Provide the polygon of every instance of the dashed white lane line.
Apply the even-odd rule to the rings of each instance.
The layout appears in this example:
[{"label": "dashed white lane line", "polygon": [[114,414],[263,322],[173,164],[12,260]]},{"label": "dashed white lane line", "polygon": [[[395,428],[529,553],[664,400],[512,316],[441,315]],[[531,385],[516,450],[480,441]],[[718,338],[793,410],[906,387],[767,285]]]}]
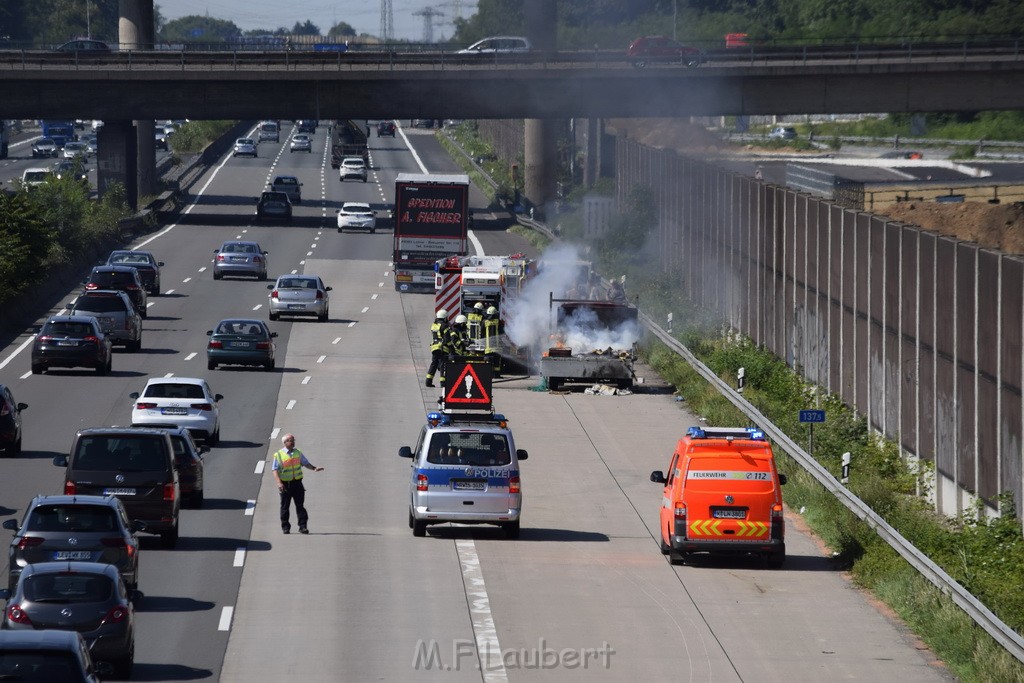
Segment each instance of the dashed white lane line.
[{"label": "dashed white lane line", "polygon": [[197,353],[196,352],[192,352],[185,357],[184,360],[187,361],[191,360],[196,357]]},{"label": "dashed white lane line", "polygon": [[184,285],[184,283],[186,283],[190,282],[192,278],[191,277],[187,277],[182,281]]},{"label": "dashed white lane line", "polygon": [[371,296],[371,300],[375,300],[377,299],[379,295],[378,294],[374,294]]},{"label": "dashed white lane line", "polygon": [[201,273],[205,272],[205,271],[207,268],[207,266],[203,266],[199,268],[198,272]]},{"label": "dashed white lane line", "polygon": [[233,567],[240,567],[244,566],[246,551],[245,547],[240,547],[236,549],[234,556],[233,563]]},{"label": "dashed white lane line", "polygon": [[308,251],[310,252],[307,252],[306,256],[311,256],[313,252],[312,251]]},{"label": "dashed white lane line", "polygon": [[260,460],[255,464],[254,474],[261,475],[264,471],[266,462],[264,460]]},{"label": "dashed white lane line", "polygon": [[280,429],[279,427],[274,427],[270,435],[270,439],[272,440],[277,439],[278,435],[279,435]]},{"label": "dashed white lane line", "polygon": [[337,345],[341,340],[341,338],[339,337],[337,338],[336,338],[332,341],[332,345]]},{"label": "dashed white lane line", "polygon": [[379,282],[378,285],[379,288],[382,288],[384,286],[384,282]]},{"label": "dashed white lane line", "polygon": [[[300,263],[300,265],[305,265],[305,260],[301,260]],[[307,255],[309,255],[308,253]]]},{"label": "dashed white lane line", "polygon": [[168,295],[174,293],[175,290],[173,289],[169,289],[164,292],[165,295]]},{"label": "dashed white lane line", "polygon": [[262,304],[258,304],[251,309],[254,311],[256,311],[262,308]]},{"label": "dashed white lane line", "polygon": [[251,516],[254,514],[254,510],[256,505],[256,499],[247,499],[246,504],[245,510],[244,512],[245,516]]},{"label": "dashed white lane line", "polygon": [[294,275],[297,274],[297,269],[293,269],[290,274]]},{"label": "dashed white lane line", "polygon": [[357,324],[355,323],[357,322],[353,321],[348,324],[349,329],[350,328],[353,327]]},{"label": "dashed white lane line", "polygon": [[301,382],[302,385],[304,385],[308,384],[311,378],[311,376],[305,376]]},{"label": "dashed white lane line", "polygon": [[287,404],[285,409],[288,410],[292,410],[296,404],[296,400],[290,400]]},{"label": "dashed white lane line", "polygon": [[26,379],[32,375],[31,369],[18,378],[23,380]]},{"label": "dashed white lane line", "polygon": [[361,311],[361,313],[367,313],[369,309],[369,307],[364,307]]},{"label": "dashed white lane line", "polygon": [[146,304],[147,309],[153,305],[154,305],[155,302],[147,302],[147,306]]},{"label": "dashed white lane line", "polygon": [[489,606],[489,598],[474,541],[470,539],[456,540],[456,548],[462,569],[464,582],[469,604],[472,625],[480,660],[480,667],[484,672],[483,681],[507,681],[507,675],[497,636],[494,619]]},{"label": "dashed white lane line", "polygon": [[326,355],[322,355],[321,356],[320,355],[315,363],[322,364],[325,359],[326,359]]},{"label": "dashed white lane line", "polygon": [[174,374],[173,372],[169,372],[164,375],[164,378],[169,378],[174,376]]},{"label": "dashed white lane line", "polygon": [[229,631],[233,614],[233,607],[229,606],[225,606],[222,610],[218,626],[218,631]]}]

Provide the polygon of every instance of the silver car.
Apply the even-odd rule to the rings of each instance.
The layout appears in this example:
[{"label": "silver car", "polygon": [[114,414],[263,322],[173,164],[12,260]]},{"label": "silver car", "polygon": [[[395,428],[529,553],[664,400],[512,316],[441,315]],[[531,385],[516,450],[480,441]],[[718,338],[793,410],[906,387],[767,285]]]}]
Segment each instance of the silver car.
[{"label": "silver car", "polygon": [[289,175],[276,176],[271,184],[271,191],[285,193],[293,204],[297,204],[301,203],[301,190],[302,184],[297,177]]},{"label": "silver car", "polygon": [[79,295],[71,308],[71,315],[94,316],[99,323],[104,332],[113,344],[124,345],[129,352],[136,352],[141,348],[142,332],[142,319],[131,300],[125,292],[118,290],[93,290]]},{"label": "silver car", "polygon": [[467,524],[495,524],[503,529],[507,538],[519,538],[522,501],[519,462],[528,458],[527,451],[515,449],[513,438],[505,417],[499,414],[457,416],[431,411],[414,447],[404,446],[399,449],[399,456],[411,460],[409,511],[409,524],[414,536],[424,537],[428,525],[452,522]]},{"label": "silver car", "polygon": [[311,154],[312,142],[308,134],[295,134],[290,143],[290,152],[300,151],[304,151]]},{"label": "silver car", "polygon": [[256,142],[251,138],[240,138],[235,141],[232,155],[237,156],[241,155],[250,156],[254,158],[258,157],[257,146]]},{"label": "silver car", "polygon": [[364,160],[360,157],[344,157],[341,163],[339,173],[339,180],[343,181],[350,179],[360,180],[367,183],[367,168]]},{"label": "silver car", "polygon": [[329,293],[333,288],[324,285],[323,281],[316,275],[287,275],[279,277],[276,283],[267,287],[271,292],[269,299],[269,320],[276,321],[281,315],[294,316],[316,316],[318,321],[325,322],[329,317]]},{"label": "silver car", "polygon": [[88,147],[86,143],[82,142],[67,142],[64,147],[63,152],[63,158],[68,159],[73,159],[77,157],[88,158]]},{"label": "silver car", "polygon": [[357,202],[345,202],[337,215],[337,232],[341,233],[345,229],[359,229],[368,230],[371,234],[375,232],[376,224],[376,216],[369,204]]},{"label": "silver car", "polygon": [[227,241],[219,248],[214,250],[214,257],[213,278],[218,281],[225,275],[247,275],[254,276],[259,280],[267,280],[267,256],[269,252],[262,249],[258,243],[250,241]]}]

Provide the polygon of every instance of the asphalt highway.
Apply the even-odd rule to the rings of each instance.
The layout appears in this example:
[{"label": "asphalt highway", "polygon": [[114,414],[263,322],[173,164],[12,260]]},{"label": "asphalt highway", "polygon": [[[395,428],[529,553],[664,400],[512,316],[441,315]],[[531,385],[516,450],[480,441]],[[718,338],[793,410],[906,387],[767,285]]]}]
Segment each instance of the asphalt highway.
[{"label": "asphalt highway", "polygon": [[[202,510],[183,510],[179,548],[162,551],[155,537],[143,537],[134,680],[308,681],[504,680],[698,681],[953,680],[917,642],[852,586],[789,514],[787,565],[776,572],[747,559],[711,559],[692,566],[671,566],[659,552],[656,537],[661,487],[648,481],[651,470],[666,468],[675,440],[697,420],[667,391],[644,389],[618,397],[539,393],[537,377],[509,377],[495,383],[495,406],[510,418],[518,446],[531,454],[522,465],[524,512],[521,540],[508,541],[496,527],[432,526],[426,538],[414,538],[407,524],[409,463],[396,455],[400,445],[411,445],[438,392],[424,387],[434,297],[394,292],[390,266],[391,234],[386,217],[377,232],[336,232],[334,214],[344,201],[366,201],[387,216],[397,172],[457,170],[430,132],[401,129],[396,139],[372,137],[370,182],[340,182],[328,162],[326,126],[318,128],[312,153],[289,153],[287,143],[262,143],[258,159],[227,157],[193,185],[190,205],[176,222],[137,241],[164,261],[162,295],[151,299],[140,353],[116,352],[110,376],[75,370],[30,375],[27,330],[0,353],[0,379],[26,404],[24,455],[0,462],[0,515],[20,516],[32,494],[60,492],[63,472],[50,461],[68,448],[77,428],[129,423],[131,398],[150,376],[204,376],[221,395],[222,443],[206,455],[206,504]],[[266,317],[267,283],[241,279],[212,280],[211,257],[223,240],[256,239],[268,253],[271,274],[314,273],[332,287],[329,323],[283,319],[269,325],[277,333],[277,372],[238,368],[205,370],[205,332],[226,316]],[[324,472],[305,472],[311,534],[282,536],[269,460],[286,431],[297,434],[298,446]],[[297,175],[304,196],[291,225],[255,225],[255,198],[276,174]],[[491,255],[531,250],[519,237],[505,233],[474,190],[475,245]]]}]

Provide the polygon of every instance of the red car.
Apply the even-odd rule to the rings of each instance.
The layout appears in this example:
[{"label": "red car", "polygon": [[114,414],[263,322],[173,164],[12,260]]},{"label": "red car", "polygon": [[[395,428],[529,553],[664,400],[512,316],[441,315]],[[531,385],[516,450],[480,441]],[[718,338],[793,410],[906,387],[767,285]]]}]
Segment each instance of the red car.
[{"label": "red car", "polygon": [[691,67],[696,67],[704,61],[703,52],[697,48],[683,45],[672,39],[664,36],[645,36],[636,39],[630,44],[627,50],[627,55],[633,59],[634,66],[641,68],[652,62],[679,63]]}]

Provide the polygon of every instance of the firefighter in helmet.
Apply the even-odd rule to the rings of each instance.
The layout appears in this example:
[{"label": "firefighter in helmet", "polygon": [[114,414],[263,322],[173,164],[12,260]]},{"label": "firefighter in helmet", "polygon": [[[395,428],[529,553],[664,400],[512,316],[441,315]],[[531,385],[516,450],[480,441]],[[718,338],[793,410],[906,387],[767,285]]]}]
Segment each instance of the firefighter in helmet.
[{"label": "firefighter in helmet", "polygon": [[434,321],[431,326],[431,360],[426,377],[425,386],[433,388],[433,375],[440,369],[440,380],[443,384],[444,370],[444,365],[447,355],[445,347],[448,328],[448,312],[443,308],[437,311]]},{"label": "firefighter in helmet", "polygon": [[482,335],[482,325],[484,317],[484,304],[477,301],[467,315],[467,326],[468,336],[471,342],[478,340]]},{"label": "firefighter in helmet", "polygon": [[447,342],[448,362],[454,362],[456,357],[466,355],[468,351],[469,341],[467,331],[467,316],[460,314],[454,320],[447,332]]},{"label": "firefighter in helmet", "polygon": [[498,309],[494,306],[489,306],[485,312],[483,320],[483,325],[485,345],[485,353],[493,353],[498,351],[498,339],[500,323]]}]

